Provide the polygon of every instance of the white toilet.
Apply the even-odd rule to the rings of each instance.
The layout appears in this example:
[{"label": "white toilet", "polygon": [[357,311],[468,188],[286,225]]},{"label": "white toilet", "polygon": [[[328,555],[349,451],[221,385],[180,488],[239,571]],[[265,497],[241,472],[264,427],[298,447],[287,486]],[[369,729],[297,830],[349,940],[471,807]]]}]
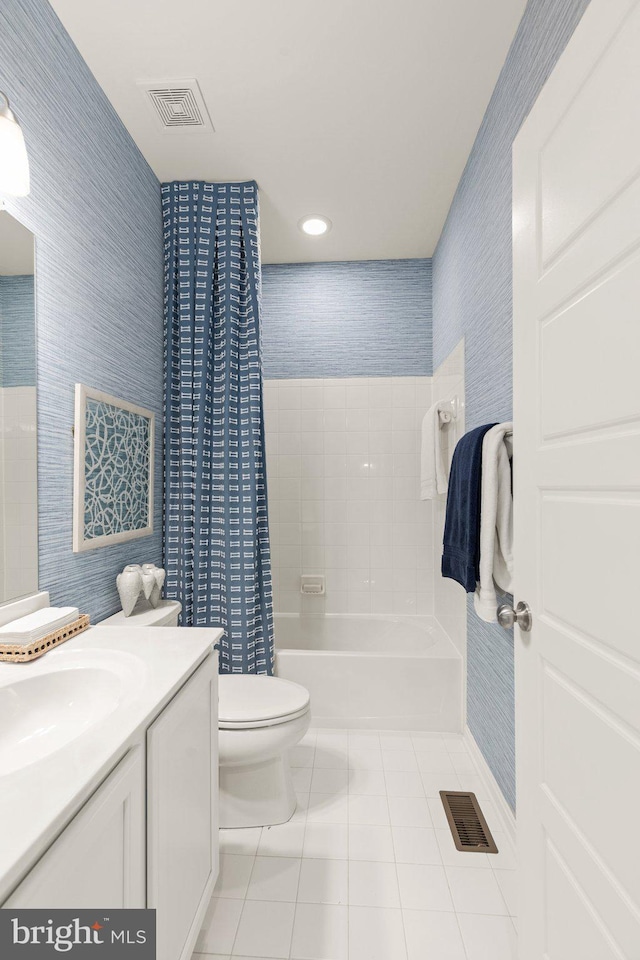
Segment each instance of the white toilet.
[{"label": "white toilet", "polygon": [[260,675],[227,674],[219,676],[219,753],[220,775],[220,827],[243,827],[272,825],[288,821],[295,811],[296,802],[287,752],[306,734],[310,721],[310,695],[304,687],[283,679]]},{"label": "white toilet", "polygon": [[[304,687],[283,679],[261,675],[225,674],[219,676],[219,725],[220,827],[232,828],[274,825],[288,821],[295,811],[296,802],[287,752],[305,735],[310,723],[310,695]],[[154,609],[145,601],[140,601],[128,619],[120,612],[102,621],[99,626],[127,626],[131,627],[176,626],[181,608],[180,602],[164,600]]]}]

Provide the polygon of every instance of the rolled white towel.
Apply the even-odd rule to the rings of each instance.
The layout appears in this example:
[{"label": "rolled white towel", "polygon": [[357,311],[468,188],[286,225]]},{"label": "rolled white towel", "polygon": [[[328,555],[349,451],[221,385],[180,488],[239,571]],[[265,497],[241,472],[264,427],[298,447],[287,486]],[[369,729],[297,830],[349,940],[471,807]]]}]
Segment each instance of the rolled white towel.
[{"label": "rolled white towel", "polygon": [[510,458],[505,441],[506,434],[512,431],[512,422],[495,425],[483,438],[480,537],[480,579],[474,594],[474,608],[479,617],[486,622],[495,622],[497,609],[496,587],[505,592],[512,592],[513,560],[513,507]]},{"label": "rolled white towel", "polygon": [[448,479],[448,470],[445,455],[445,439],[442,433],[439,414],[442,401],[438,401],[431,406],[423,418],[421,440],[421,483],[420,500],[435,499],[438,495],[447,493]]}]

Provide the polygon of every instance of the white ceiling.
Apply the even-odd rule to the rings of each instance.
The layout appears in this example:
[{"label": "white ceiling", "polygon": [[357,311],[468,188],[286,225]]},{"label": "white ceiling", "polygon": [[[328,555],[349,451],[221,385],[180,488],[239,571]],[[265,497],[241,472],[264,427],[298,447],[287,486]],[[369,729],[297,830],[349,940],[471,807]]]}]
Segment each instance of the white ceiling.
[{"label": "white ceiling", "polygon": [[[457,184],[527,0],[226,0],[51,0],[53,7],[159,179],[257,180],[260,188],[263,262],[286,262],[421,257],[432,255]],[[215,133],[162,131],[136,81],[197,78],[215,128]],[[300,217],[310,213],[323,214],[333,221],[333,230],[323,238],[305,238],[296,227]]]}]

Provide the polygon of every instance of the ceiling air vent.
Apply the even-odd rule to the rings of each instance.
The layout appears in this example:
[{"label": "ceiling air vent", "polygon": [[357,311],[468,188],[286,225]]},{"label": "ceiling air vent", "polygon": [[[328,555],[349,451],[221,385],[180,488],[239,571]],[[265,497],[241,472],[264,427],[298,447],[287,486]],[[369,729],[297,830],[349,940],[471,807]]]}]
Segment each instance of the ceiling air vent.
[{"label": "ceiling air vent", "polygon": [[449,791],[440,791],[440,795],[445,811],[454,842],[458,851],[469,852],[498,853],[497,847],[489,829],[475,794],[467,792]]},{"label": "ceiling air vent", "polygon": [[182,79],[165,81],[139,81],[138,86],[143,90],[151,105],[155,115],[163,130],[168,131],[182,131],[215,132],[197,80],[193,79]]}]

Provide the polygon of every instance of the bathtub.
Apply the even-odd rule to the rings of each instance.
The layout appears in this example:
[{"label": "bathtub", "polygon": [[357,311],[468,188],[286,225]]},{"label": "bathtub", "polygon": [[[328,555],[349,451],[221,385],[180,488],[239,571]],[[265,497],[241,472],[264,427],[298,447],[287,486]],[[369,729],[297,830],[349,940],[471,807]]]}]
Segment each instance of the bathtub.
[{"label": "bathtub", "polygon": [[356,727],[458,732],[462,732],[462,659],[451,641],[434,618],[413,616],[380,616],[275,614],[276,672],[278,676],[302,684],[311,692],[312,723],[327,727]]}]

